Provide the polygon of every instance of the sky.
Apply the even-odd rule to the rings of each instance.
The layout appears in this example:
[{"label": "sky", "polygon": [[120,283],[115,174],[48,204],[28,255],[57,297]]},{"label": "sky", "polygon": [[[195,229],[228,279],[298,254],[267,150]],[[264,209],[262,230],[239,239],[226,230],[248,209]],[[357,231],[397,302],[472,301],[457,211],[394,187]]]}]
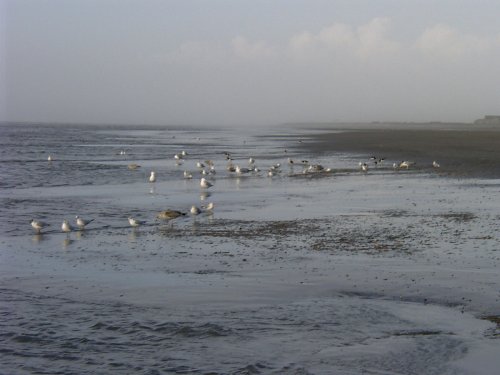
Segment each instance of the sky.
[{"label": "sky", "polygon": [[0,0],[0,121],[29,122],[251,126],[292,122],[438,121],[469,122],[488,114],[500,115],[500,0],[88,0]]}]

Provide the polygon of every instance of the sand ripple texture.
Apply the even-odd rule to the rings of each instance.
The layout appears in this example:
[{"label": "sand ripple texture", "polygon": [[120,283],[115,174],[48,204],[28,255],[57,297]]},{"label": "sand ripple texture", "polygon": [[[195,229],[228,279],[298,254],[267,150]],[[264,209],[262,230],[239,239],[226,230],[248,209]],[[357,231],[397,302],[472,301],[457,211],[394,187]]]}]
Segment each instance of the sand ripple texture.
[{"label": "sand ripple texture", "polygon": [[[146,308],[119,302],[95,303],[79,300],[23,294],[16,290],[2,290],[1,333],[2,370],[7,372],[20,373],[145,373],[255,374],[278,373],[360,373],[369,368],[384,373],[398,367],[399,373],[414,374],[418,373],[435,374],[447,373],[447,362],[461,357],[467,349],[467,343],[474,330],[481,327],[472,318],[437,307],[426,307],[411,303],[365,300],[352,296],[339,296],[334,298],[308,299],[296,303],[260,304],[252,307],[218,308],[208,305],[190,309],[179,314],[175,308]],[[432,324],[422,319],[422,313],[432,317]]]}]

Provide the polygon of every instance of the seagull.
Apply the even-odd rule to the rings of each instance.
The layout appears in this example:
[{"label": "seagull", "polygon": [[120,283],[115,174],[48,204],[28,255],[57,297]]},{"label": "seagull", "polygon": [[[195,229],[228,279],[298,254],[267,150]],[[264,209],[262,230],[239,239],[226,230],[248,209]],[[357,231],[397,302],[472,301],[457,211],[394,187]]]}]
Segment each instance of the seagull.
[{"label": "seagull", "polygon": [[399,164],[399,168],[403,168],[408,169],[411,163],[407,161],[403,161]]},{"label": "seagull", "polygon": [[280,170],[269,169],[267,175],[268,177],[272,177],[276,176],[279,171]]},{"label": "seagull", "polygon": [[440,165],[437,161],[433,161],[432,166],[435,168],[439,168],[440,166]]},{"label": "seagull", "polygon": [[197,168],[202,169],[205,167],[205,166],[206,165],[201,162],[197,162],[197,165],[196,163]]},{"label": "seagull", "polygon": [[156,175],[155,171],[151,171],[150,177],[149,178],[149,182],[154,183],[156,180]]},{"label": "seagull", "polygon": [[322,165],[318,164],[309,165],[309,166],[310,167],[306,168],[305,173],[311,173],[320,172],[324,170],[324,167]]},{"label": "seagull", "polygon": [[193,175],[186,170],[183,173],[184,178],[187,179],[192,179],[193,177]]},{"label": "seagull", "polygon": [[35,230],[37,234],[40,234],[42,229],[50,225],[44,222],[32,219],[30,223],[31,223],[31,225]]},{"label": "seagull", "polygon": [[190,213],[193,215],[199,215],[201,213],[201,209],[197,207],[194,205],[193,205],[190,210]]},{"label": "seagull", "polygon": [[254,165],[255,163],[255,159],[251,157],[248,159],[248,164],[250,165]]},{"label": "seagull", "polygon": [[53,159],[51,155],[49,155],[47,159],[50,163]]},{"label": "seagull", "polygon": [[87,225],[96,219],[86,220],[85,220],[81,218],[77,215],[78,216],[75,216],[77,226],[82,230],[84,229],[86,225]]},{"label": "seagull", "polygon": [[173,210],[164,210],[166,211],[162,211],[156,215],[156,218],[162,220],[166,220],[166,221],[174,219],[180,216],[182,216],[187,215],[184,213],[179,211]]},{"label": "seagull", "polygon": [[360,166],[360,167],[363,172],[367,172],[368,170],[368,165],[366,163],[362,163]]},{"label": "seagull", "polygon": [[241,174],[248,173],[252,170],[248,168],[241,168],[238,164],[235,168],[235,172],[238,174]]},{"label": "seagull", "polygon": [[62,231],[67,233],[72,231],[74,229],[66,219],[62,222],[61,229]]},{"label": "seagull", "polygon": [[213,186],[213,184],[209,182],[209,181],[204,178],[201,178],[200,182],[200,186],[203,188],[209,188]]},{"label": "seagull", "polygon": [[129,224],[133,227],[137,227],[146,223],[146,222],[141,220],[135,219],[131,217],[128,217],[128,220]]},{"label": "seagull", "polygon": [[213,202],[209,202],[206,206],[201,206],[207,211],[212,212],[214,208],[214,204]]},{"label": "seagull", "polygon": [[132,163],[128,165],[128,169],[133,170],[140,168],[140,165],[139,165],[135,163]]}]

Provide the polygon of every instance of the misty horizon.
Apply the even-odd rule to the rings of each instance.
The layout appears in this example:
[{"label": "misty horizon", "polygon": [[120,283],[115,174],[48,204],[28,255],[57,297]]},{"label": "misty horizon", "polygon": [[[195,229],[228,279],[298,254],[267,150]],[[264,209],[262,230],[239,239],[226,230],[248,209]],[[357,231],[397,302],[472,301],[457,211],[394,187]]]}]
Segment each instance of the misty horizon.
[{"label": "misty horizon", "polygon": [[493,1],[408,1],[402,6],[390,1],[303,1],[178,1],[66,1],[56,0],[24,1],[3,0],[0,4],[0,52],[0,121],[7,122],[133,125],[202,126],[272,126],[290,123],[470,123],[487,115],[500,115],[500,28],[495,16],[500,13],[500,3]]},{"label": "misty horizon", "polygon": [[62,126],[68,125],[73,126],[101,126],[134,127],[138,126],[153,127],[165,127],[175,129],[181,129],[190,128],[197,129],[206,127],[209,128],[219,128],[224,129],[232,125],[237,126],[252,125],[259,128],[264,127],[271,127],[292,126],[305,125],[318,126],[322,125],[326,126],[331,125],[354,125],[401,124],[424,124],[450,124],[473,125],[474,121],[481,120],[481,118],[477,119],[472,121],[392,121],[381,121],[377,120],[369,121],[293,121],[278,123],[247,124],[243,123],[226,124],[208,123],[133,123],[120,122],[122,123],[100,122],[81,122],[59,121],[7,121],[9,120],[0,121],[0,125],[21,125]]}]

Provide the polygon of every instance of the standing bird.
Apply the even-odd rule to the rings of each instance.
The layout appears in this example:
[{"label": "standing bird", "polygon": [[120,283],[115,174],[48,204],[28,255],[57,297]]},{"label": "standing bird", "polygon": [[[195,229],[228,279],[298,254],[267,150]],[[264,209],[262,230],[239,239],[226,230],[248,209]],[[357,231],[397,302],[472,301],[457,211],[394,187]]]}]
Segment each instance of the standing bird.
[{"label": "standing bird", "polygon": [[236,173],[239,174],[245,174],[250,172],[252,170],[248,168],[242,168],[238,165],[236,165],[235,170]]},{"label": "standing bird", "polygon": [[53,159],[52,155],[48,155],[47,161],[48,160],[50,163]]},{"label": "standing bird", "polygon": [[131,217],[128,217],[128,220],[129,224],[133,227],[137,227],[146,223],[146,222],[141,220],[135,219]]},{"label": "standing bird", "polygon": [[150,177],[149,178],[149,182],[154,183],[156,180],[156,175],[155,171],[151,171]]},{"label": "standing bird", "polygon": [[213,211],[215,206],[213,202],[209,202],[206,206],[202,206],[207,212],[211,212]]},{"label": "standing bird", "polygon": [[203,177],[200,181],[200,186],[203,188],[209,188],[213,186],[213,184],[209,182],[209,181],[204,178]]},{"label": "standing bird", "polygon": [[437,161],[433,161],[432,166],[435,168],[439,168],[440,166],[440,165]]},{"label": "standing bird", "polygon": [[190,213],[193,215],[199,215],[201,212],[200,208],[196,207],[197,206],[193,205],[190,210]]},{"label": "standing bird", "polygon": [[181,216],[185,216],[186,214],[182,212],[174,210],[164,210],[166,211],[162,211],[156,215],[156,219],[167,221],[174,219]]},{"label": "standing bird", "polygon": [[404,169],[409,169],[409,167],[411,163],[407,161],[403,161],[399,164],[399,168],[401,169],[406,168]]},{"label": "standing bird", "polygon": [[75,216],[77,226],[78,226],[80,230],[86,229],[84,227],[90,223],[96,219],[86,220],[85,220],[81,218],[77,215],[78,216]]},{"label": "standing bird", "polygon": [[44,222],[32,219],[30,223],[31,223],[31,225],[35,230],[37,234],[41,234],[41,230],[50,225]]},{"label": "standing bird", "polygon": [[68,220],[64,219],[62,224],[61,226],[61,230],[66,233],[70,232],[74,229],[73,228],[68,221]]}]

